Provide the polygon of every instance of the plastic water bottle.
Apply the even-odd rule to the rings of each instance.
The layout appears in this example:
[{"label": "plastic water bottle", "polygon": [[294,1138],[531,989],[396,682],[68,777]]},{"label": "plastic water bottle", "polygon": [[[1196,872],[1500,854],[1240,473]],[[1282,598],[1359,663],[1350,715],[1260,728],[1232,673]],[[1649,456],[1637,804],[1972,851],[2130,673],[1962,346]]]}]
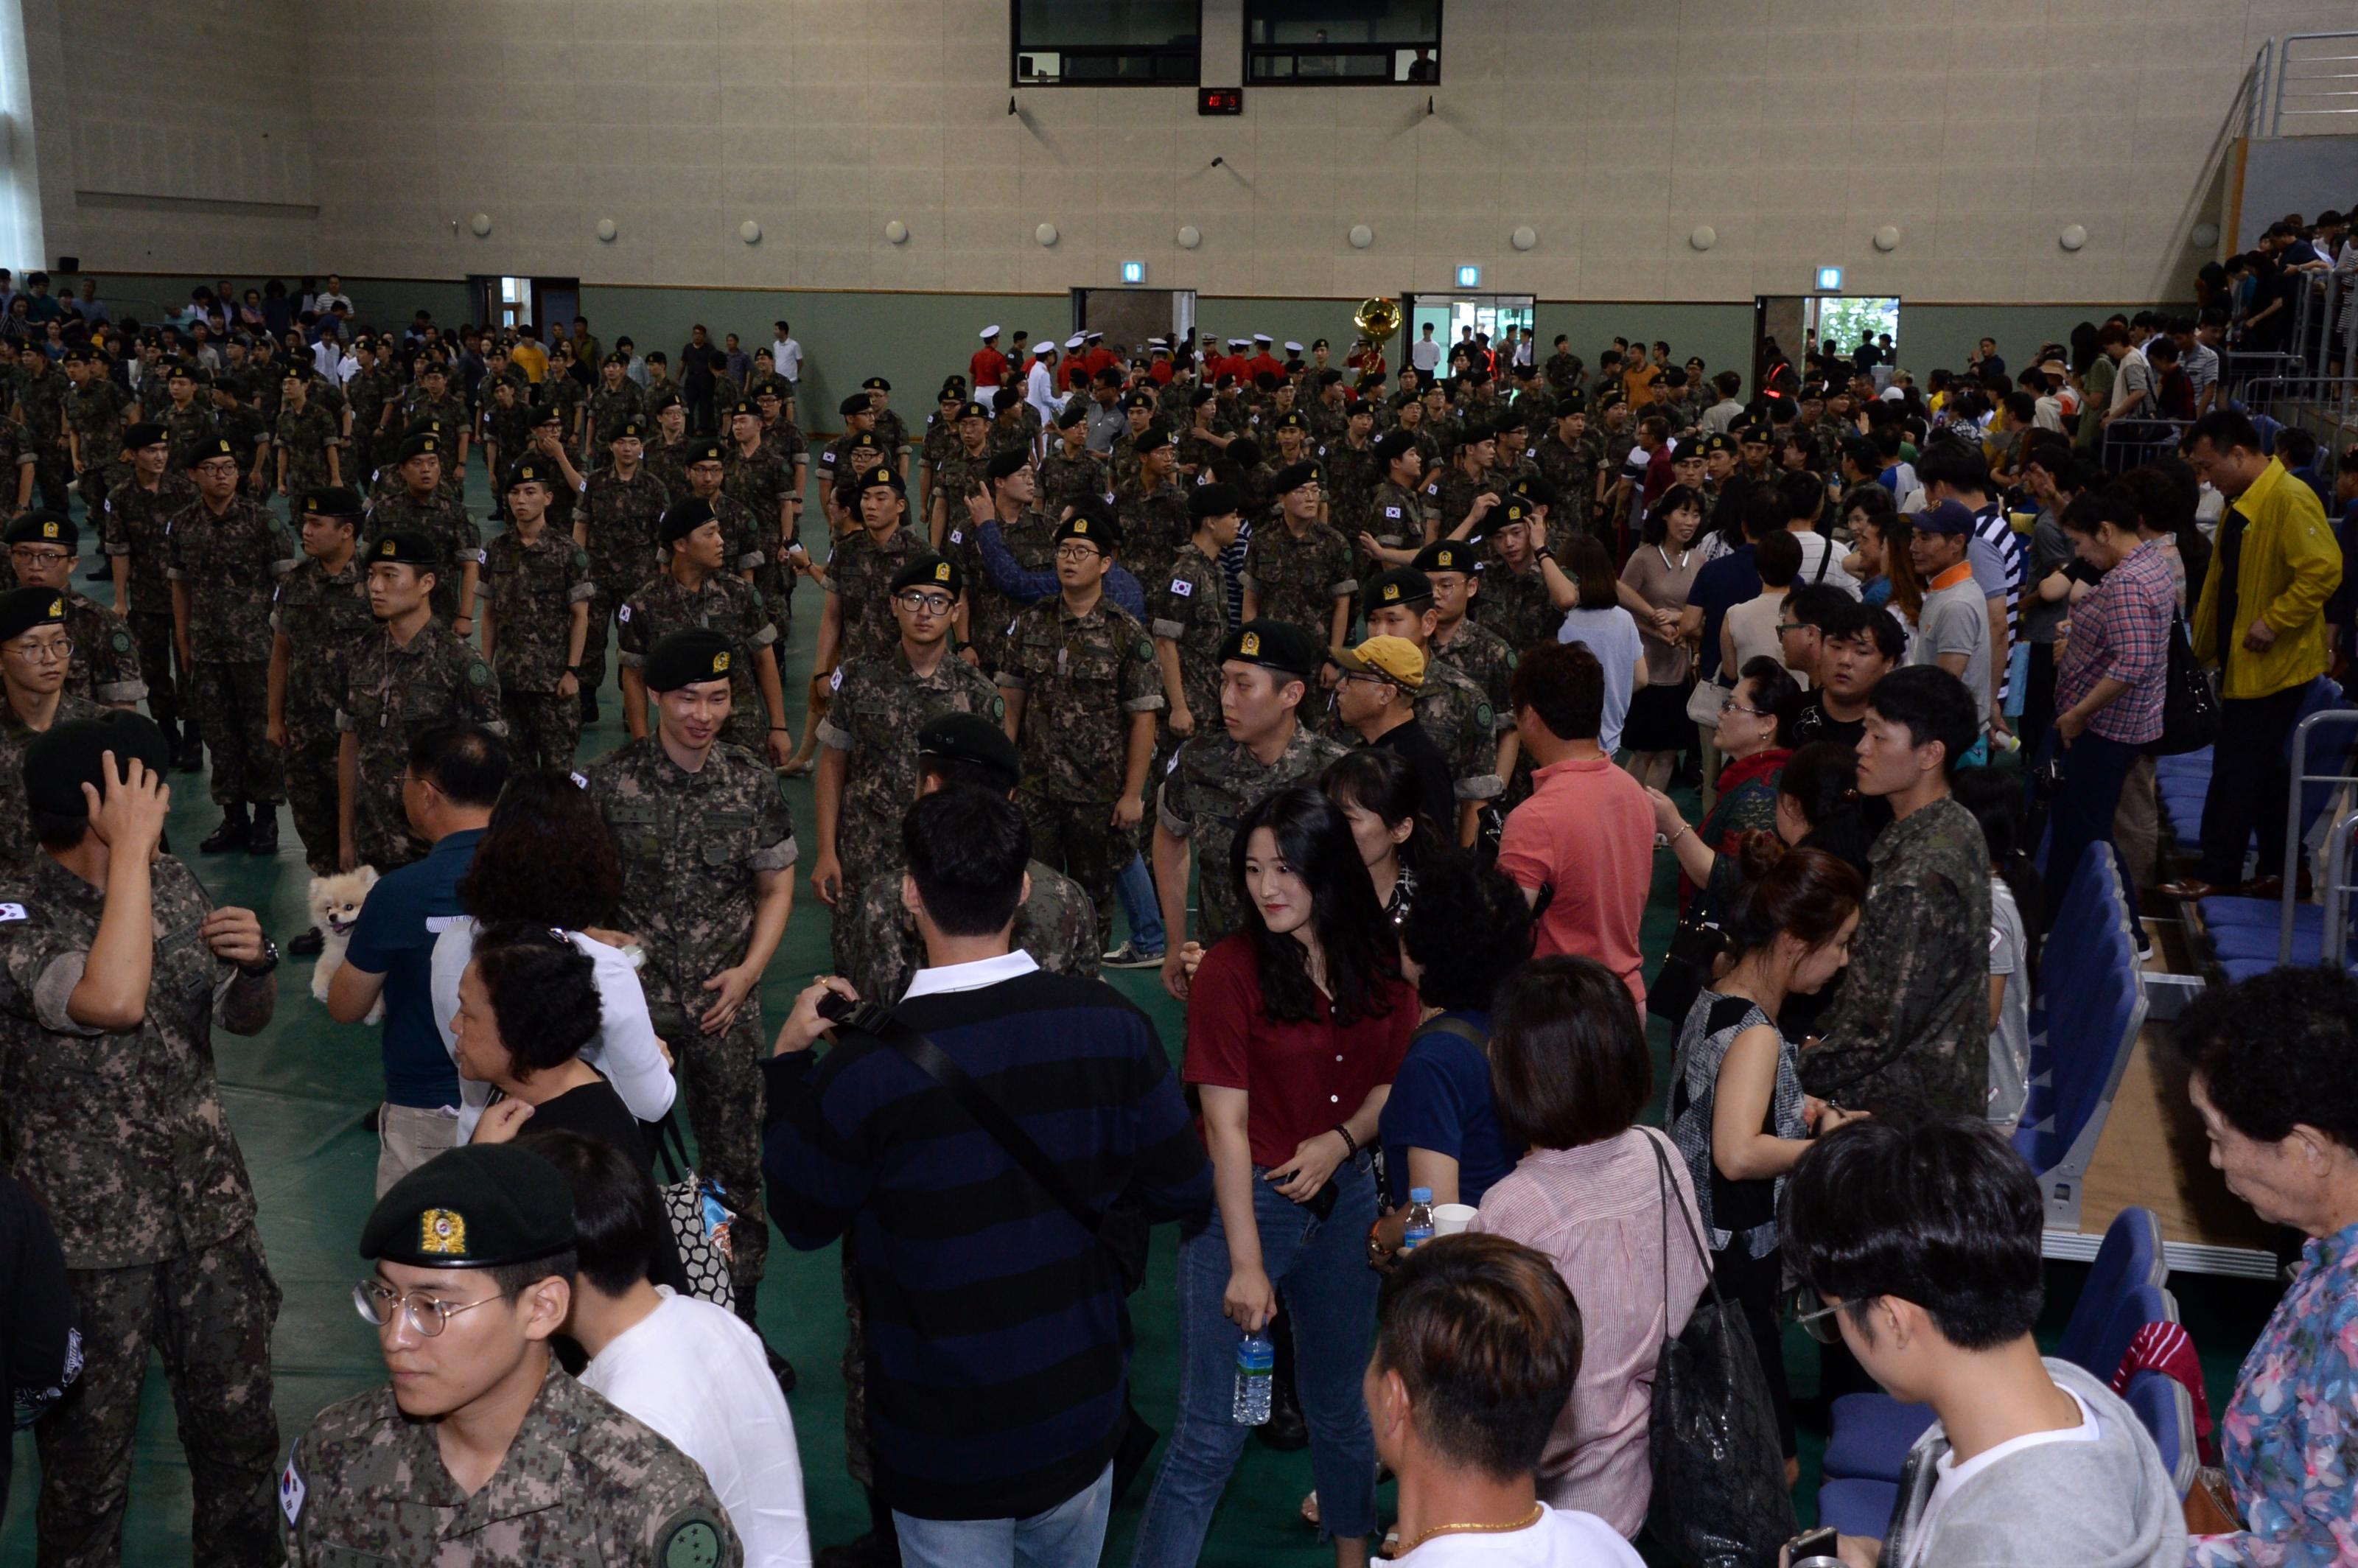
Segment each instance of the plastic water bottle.
[{"label": "plastic water bottle", "polygon": [[1259,1427],[1270,1420],[1272,1401],[1273,1345],[1266,1332],[1259,1332],[1244,1336],[1239,1344],[1232,1415],[1235,1423]]},{"label": "plastic water bottle", "polygon": [[1404,1217],[1403,1241],[1401,1249],[1404,1254],[1432,1241],[1434,1232],[1431,1188],[1412,1187],[1410,1194],[1411,1203]]}]

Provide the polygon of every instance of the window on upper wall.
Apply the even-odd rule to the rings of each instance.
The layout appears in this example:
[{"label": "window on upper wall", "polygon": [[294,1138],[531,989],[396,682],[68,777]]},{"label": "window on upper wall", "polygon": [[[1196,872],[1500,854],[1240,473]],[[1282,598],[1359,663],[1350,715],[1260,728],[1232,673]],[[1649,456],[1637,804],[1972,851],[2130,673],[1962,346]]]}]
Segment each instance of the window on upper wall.
[{"label": "window on upper wall", "polygon": [[1012,86],[1192,86],[1201,76],[1201,0],[1012,0]]},{"label": "window on upper wall", "polygon": [[1440,78],[1442,0],[1247,0],[1246,80],[1252,86],[1436,83]]}]

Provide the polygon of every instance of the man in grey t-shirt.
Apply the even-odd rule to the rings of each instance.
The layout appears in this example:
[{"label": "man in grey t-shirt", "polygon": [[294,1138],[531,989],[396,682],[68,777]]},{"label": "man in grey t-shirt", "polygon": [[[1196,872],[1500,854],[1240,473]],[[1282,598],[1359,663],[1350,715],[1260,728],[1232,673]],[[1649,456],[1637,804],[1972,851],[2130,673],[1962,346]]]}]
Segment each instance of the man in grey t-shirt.
[{"label": "man in grey t-shirt", "polygon": [[1918,635],[1909,654],[1911,664],[1936,665],[1961,678],[1983,708],[1983,730],[1988,731],[1987,705],[1979,699],[1991,690],[1989,617],[1984,594],[1974,579],[1967,556],[1974,533],[1974,515],[1962,503],[1945,499],[1915,516],[1910,547],[1911,562],[1928,589],[1918,619]]}]

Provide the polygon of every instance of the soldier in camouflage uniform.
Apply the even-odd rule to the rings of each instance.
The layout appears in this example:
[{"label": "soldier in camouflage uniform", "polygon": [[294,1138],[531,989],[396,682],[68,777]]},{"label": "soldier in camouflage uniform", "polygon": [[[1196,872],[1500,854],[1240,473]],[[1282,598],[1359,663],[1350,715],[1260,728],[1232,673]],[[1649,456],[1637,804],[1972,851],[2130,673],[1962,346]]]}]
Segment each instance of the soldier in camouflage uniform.
[{"label": "soldier in camouflage uniform", "polygon": [[64,595],[52,588],[28,586],[0,593],[0,686],[5,686],[5,703],[0,703],[0,877],[16,881],[28,872],[38,856],[38,842],[26,795],[22,766],[26,748],[36,736],[66,720],[98,718],[107,710],[65,688],[70,645],[66,632]]},{"label": "soldier in camouflage uniform", "polygon": [[266,502],[273,488],[264,469],[270,448],[269,427],[259,411],[239,398],[231,387],[214,384],[206,389],[214,416],[214,433],[228,441],[238,460],[241,475],[241,494]]},{"label": "soldier in camouflage uniform", "polygon": [[1142,796],[1153,749],[1156,714],[1164,705],[1152,639],[1135,618],[1103,595],[1103,582],[1120,544],[1120,525],[1077,514],[1059,525],[1054,538],[1060,595],[1019,613],[1007,639],[996,678],[1008,696],[1008,727],[1022,752],[1022,782],[1018,800],[1033,830],[1036,858],[1071,875],[1092,897],[1104,949],[1111,948],[1116,878],[1136,854],[1133,833],[1144,812]]},{"label": "soldier in camouflage uniform", "polygon": [[[44,848],[0,897],[0,1119],[10,1170],[53,1221],[80,1313],[81,1375],[35,1429],[42,1478],[35,1524],[41,1563],[118,1563],[143,1386],[151,1348],[159,1352],[180,1422],[194,1501],[188,1540],[199,1568],[226,1568],[272,1560],[270,1479],[276,1451],[270,1339],[281,1298],[254,1227],[255,1199],[218,1093],[211,1029],[256,1034],[273,1014],[276,955],[250,910],[216,907],[179,859],[157,854],[168,806],[161,776],[169,752],[158,728],[140,715],[113,713],[56,725],[28,743],[23,778],[31,809],[82,836],[70,847]],[[121,894],[109,889],[113,856],[153,859],[149,876]],[[124,935],[135,936],[128,969],[84,970],[103,940],[117,954]],[[103,792],[93,814],[82,792],[86,784]],[[129,1006],[103,998],[127,985]],[[108,750],[118,759],[114,778],[101,757]]]},{"label": "soldier in camouflage uniform", "polygon": [[1233,437],[1218,424],[1220,411],[1217,394],[1208,388],[1198,388],[1190,395],[1188,422],[1177,443],[1179,470],[1193,482],[1204,482],[1210,473],[1212,465],[1223,455]]},{"label": "soldier in camouflage uniform", "polygon": [[[766,531],[753,511],[725,488],[729,471],[727,444],[713,437],[690,438],[680,453],[682,490],[670,495],[670,504],[690,499],[704,502],[721,528],[724,570],[739,580],[752,585],[770,564],[777,543],[773,531]],[[665,556],[658,536],[656,571],[661,572]]]},{"label": "soldier in camouflage uniform", "polygon": [[1428,659],[1415,703],[1416,716],[1449,763],[1461,815],[1458,834],[1466,843],[1466,821],[1483,805],[1504,794],[1504,776],[1498,768],[1502,737],[1512,734],[1512,718],[1502,727],[1499,712],[1480,686],[1453,665],[1433,656],[1431,644],[1437,619],[1430,579],[1412,567],[1380,572],[1368,583],[1367,623],[1368,635],[1404,638]]},{"label": "soldier in camouflage uniform", "polygon": [[1329,524],[1317,520],[1320,495],[1314,465],[1298,462],[1272,477],[1281,514],[1274,524],[1255,526],[1247,550],[1241,579],[1244,589],[1244,620],[1279,620],[1303,627],[1322,646],[1341,645],[1348,626],[1351,597],[1357,588],[1350,545]]},{"label": "soldier in camouflage uniform", "polygon": [[649,400],[649,409],[641,420],[646,429],[644,462],[648,471],[662,484],[668,497],[676,501],[688,493],[685,470],[687,453],[693,442],[687,433],[687,410],[675,395],[668,395]]},{"label": "soldier in camouflage uniform", "polygon": [[634,740],[647,733],[645,667],[655,649],[667,635],[688,628],[709,630],[727,638],[735,654],[729,670],[733,699],[723,738],[776,766],[785,766],[793,753],[775,654],[777,635],[757,589],[722,568],[722,529],[710,503],[693,496],[668,508],[658,530],[668,565],[633,591],[619,611],[617,641],[626,728]]},{"label": "soldier in camouflage uniform", "polygon": [[402,423],[406,428],[428,422],[438,422],[446,442],[442,451],[450,478],[462,482],[471,441],[471,424],[463,397],[449,385],[448,367],[439,360],[427,358],[417,370],[415,386],[403,406]]},{"label": "soldier in camouflage uniform", "polygon": [[1424,458],[1412,432],[1394,429],[1369,445],[1379,481],[1368,501],[1366,526],[1352,538],[1358,547],[1363,569],[1368,573],[1410,560],[1425,541],[1427,525],[1422,481]]},{"label": "soldier in camouflage uniform", "polygon": [[1176,452],[1164,431],[1152,426],[1135,439],[1135,476],[1116,492],[1116,514],[1123,528],[1127,563],[1143,585],[1163,578],[1193,531],[1186,490],[1174,477]]},{"label": "soldier in camouflage uniform", "polygon": [[594,722],[598,717],[597,696],[606,678],[606,651],[614,615],[632,592],[662,567],[656,534],[670,498],[663,485],[644,464],[646,426],[635,417],[622,421],[607,449],[611,461],[596,469],[589,478],[575,524],[575,537],[588,552],[593,592],[581,662],[581,711],[583,722]]},{"label": "soldier in camouflage uniform", "polygon": [[1387,479],[1374,447],[1374,406],[1354,397],[1346,407],[1342,428],[1335,440],[1326,442],[1321,459],[1327,475],[1328,520],[1347,539],[1355,542],[1368,528],[1375,490]]},{"label": "soldier in camouflage uniform", "polygon": [[[890,598],[892,582],[908,564],[934,555],[923,535],[907,526],[905,495],[896,470],[879,464],[859,481],[858,503],[862,527],[838,539],[825,572],[826,600],[818,634],[816,676],[824,678],[852,658],[882,658],[890,653],[898,631]],[[965,620],[964,606],[953,606],[954,622]],[[963,569],[957,574],[962,592],[968,585]]]},{"label": "soldier in camouflage uniform", "polygon": [[128,622],[149,692],[150,711],[175,744],[175,766],[187,772],[201,765],[200,728],[190,671],[179,663],[166,567],[166,541],[171,518],[196,501],[195,486],[183,471],[170,470],[168,441],[160,424],[144,423],[131,427],[124,437],[133,475],[110,490],[101,527],[101,543],[114,575],[116,611]]},{"label": "soldier in camouflage uniform", "polygon": [[731,700],[736,647],[719,632],[694,629],[674,633],[653,649],[643,674],[657,702],[657,729],[587,766],[588,784],[623,863],[624,892],[616,924],[637,938],[646,958],[640,973],[655,1033],[669,1045],[682,1072],[688,1119],[699,1151],[702,1173],[720,1184],[736,1216],[730,1269],[739,1315],[754,1323],[769,1224],[761,1204],[762,1082],[757,1063],[771,1044],[760,1016],[760,980],[788,924],[797,849],[790,814],[773,771],[760,756],[720,740]]},{"label": "soldier in camouflage uniform", "polygon": [[1557,606],[1553,581],[1566,581],[1559,566],[1551,578],[1545,555],[1548,514],[1552,505],[1553,492],[1545,480],[1534,477],[1519,482],[1519,492],[1498,509],[1486,542],[1495,553],[1482,569],[1471,611],[1473,619],[1497,634],[1518,655],[1541,641],[1553,640],[1566,612]]},{"label": "soldier in camouflage uniform", "polygon": [[1531,455],[1540,471],[1563,500],[1564,511],[1554,518],[1560,537],[1585,524],[1595,491],[1599,465],[1605,457],[1602,440],[1588,430],[1585,402],[1576,397],[1558,401],[1552,427],[1531,445]]},{"label": "soldier in camouflage uniform", "polygon": [[[1492,482],[1489,470],[1496,453],[1496,435],[1484,425],[1469,424],[1445,468],[1427,478],[1423,492],[1428,538],[1447,538],[1472,516],[1476,501],[1489,494],[1494,505],[1505,487]],[[1477,518],[1471,526],[1477,531],[1481,524]]]},{"label": "soldier in camouflage uniform", "polygon": [[[1414,563],[1433,585],[1434,626],[1426,652],[1433,665],[1448,665],[1468,677],[1482,691],[1493,713],[1498,734],[1496,773],[1504,781],[1514,781],[1520,770],[1520,738],[1513,720],[1509,685],[1521,651],[1468,614],[1476,600],[1476,585],[1485,593],[1498,568],[1483,569],[1477,565],[1479,547],[1451,540],[1428,546]],[[1496,798],[1485,810],[1498,810]]]},{"label": "soldier in camouflage uniform", "polygon": [[1051,521],[1061,520],[1068,507],[1084,499],[1107,494],[1107,470],[1103,460],[1086,448],[1087,408],[1083,400],[1074,399],[1060,410],[1055,422],[1056,438],[1037,465],[1036,483],[1040,505]]},{"label": "soldier in camouflage uniform", "polygon": [[588,446],[585,456],[593,459],[598,451],[610,449],[622,425],[633,420],[644,420],[648,412],[641,387],[627,376],[628,360],[620,353],[610,355],[600,368],[600,384],[587,401]]},{"label": "soldier in camouflage uniform", "polygon": [[503,733],[497,683],[488,664],[431,612],[434,580],[448,568],[433,538],[412,531],[397,530],[374,537],[362,554],[369,602],[377,626],[345,652],[337,678],[339,865],[346,869],[366,863],[384,872],[423,858],[429,847],[411,829],[402,800],[402,782],[412,739],[437,725],[464,721]]},{"label": "soldier in camouflage uniform", "polygon": [[968,497],[984,486],[984,470],[994,453],[988,442],[992,419],[981,402],[969,401],[959,405],[954,433],[956,441],[937,462],[928,499],[927,528],[936,547],[970,568],[971,563],[958,555],[963,541],[951,539],[952,532],[963,533],[968,524]]},{"label": "soldier in camouflage uniform", "polygon": [[1022,451],[1028,455],[1033,449],[1034,431],[1031,419],[1033,416],[1023,399],[1022,390],[1016,385],[1002,385],[993,395],[993,416],[986,434],[986,448],[992,454],[1007,451]]},{"label": "soldier in camouflage uniform", "polygon": [[1347,750],[1339,741],[1314,733],[1302,720],[1299,707],[1314,689],[1325,654],[1307,631],[1288,622],[1249,622],[1229,633],[1217,650],[1226,701],[1219,724],[1202,724],[1174,757],[1159,793],[1153,845],[1154,871],[1170,938],[1163,968],[1165,988],[1184,1000],[1186,989],[1183,953],[1191,856],[1196,874],[1196,941],[1207,946],[1236,928],[1243,910],[1230,860],[1236,823],[1248,809],[1276,789],[1311,779]]},{"label": "soldier in camouflage uniform", "polygon": [[303,560],[279,582],[271,612],[270,740],[282,749],[287,802],[309,871],[316,875],[332,875],[339,868],[336,705],[344,659],[374,627],[357,554],[362,503],[352,487],[336,487],[307,492],[297,503]]},{"label": "soldier in camouflage uniform", "polygon": [[931,502],[936,470],[940,462],[961,446],[958,434],[959,410],[965,400],[963,383],[954,377],[938,394],[937,411],[929,416],[917,452],[924,477],[921,496],[926,519],[931,517]]},{"label": "soldier in camouflage uniform", "polygon": [[[966,583],[954,562],[926,554],[903,565],[888,584],[890,621],[899,634],[890,653],[854,653],[831,679],[832,698],[817,730],[821,750],[816,777],[818,847],[811,881],[822,902],[845,915],[858,907],[862,889],[877,881],[899,882],[901,818],[918,793],[918,735],[930,720],[946,712],[972,713],[1003,728],[1006,704],[990,677],[950,652],[952,617]],[[838,918],[832,931],[835,972],[851,977],[861,958],[849,918]],[[878,474],[898,478],[892,469],[879,466]]]},{"label": "soldier in camouflage uniform", "polygon": [[82,350],[70,347],[61,361],[70,386],[64,401],[63,413],[70,440],[71,465],[81,488],[87,517],[102,514],[108,492],[129,476],[130,468],[123,454],[125,424],[137,401]]},{"label": "soldier in camouflage uniform", "polygon": [[342,484],[340,466],[341,418],[316,395],[317,387],[307,367],[297,366],[284,379],[280,412],[269,442],[276,454],[276,480],[275,493],[288,499],[291,507],[305,492]]},{"label": "soldier in camouflage uniform", "polygon": [[788,472],[787,501],[788,536],[798,539],[809,470],[809,443],[802,429],[784,414],[788,394],[781,389],[783,378],[772,377],[772,384],[758,385],[753,400],[760,412],[763,443],[775,453]]},{"label": "soldier in camouflage uniform", "polygon": [[243,849],[258,856],[275,855],[278,846],[277,806],[283,794],[283,757],[268,733],[267,673],[271,651],[270,597],[261,590],[294,569],[299,552],[285,524],[260,503],[239,496],[236,459],[229,442],[217,435],[192,469],[199,500],[172,519],[166,546],[178,646],[184,665],[193,672],[196,704],[209,716],[208,734],[212,749],[210,794],[223,814],[221,826],[198,847],[204,854]]},{"label": "soldier in camouflage uniform", "polygon": [[74,524],[56,513],[34,510],[10,523],[5,535],[16,583],[48,589],[61,597],[72,657],[64,689],[77,697],[113,708],[132,708],[147,696],[134,638],[124,620],[72,589],[79,533]]},{"label": "soldier in camouflage uniform", "polygon": [[394,381],[380,357],[376,340],[363,333],[355,339],[352,350],[358,368],[344,388],[352,423],[346,454],[350,482],[357,489],[371,481],[376,469],[390,459],[390,442],[384,429],[395,390]]},{"label": "soldier in camouflage uniform", "polygon": [[[846,919],[854,967],[844,972],[860,997],[891,1005],[901,1000],[916,970],[925,967],[926,956],[916,924],[902,895],[902,877],[897,873],[900,823],[892,823],[896,873],[871,877]],[[1028,953],[1044,972],[1094,979],[1100,973],[1096,912],[1084,890],[1072,879],[1035,859],[1025,867],[1029,888],[1017,907],[1011,934],[1011,950]],[[1013,798],[1020,764],[1017,752],[1000,724],[953,711],[938,715],[916,735],[918,795],[954,786],[977,787]],[[856,1444],[866,1450],[863,1396]],[[847,1427],[855,1414],[847,1400]]]},{"label": "soldier in camouflage uniform", "polygon": [[911,438],[906,423],[899,413],[889,406],[891,383],[883,376],[870,376],[861,382],[861,390],[871,396],[872,416],[871,431],[876,444],[882,452],[888,464],[903,473],[905,484],[911,447]]},{"label": "soldier in camouflage uniform", "polygon": [[[1128,425],[1113,441],[1106,456],[1108,479],[1107,489],[1117,493],[1135,480],[1143,448],[1142,443],[1149,431],[1158,427],[1152,423],[1156,404],[1153,395],[1142,390],[1130,394],[1120,403]],[[1074,400],[1083,405],[1086,416],[1087,399],[1079,397]]]},{"label": "soldier in camouflage uniform", "polygon": [[438,560],[449,564],[438,572],[432,601],[434,613],[463,639],[471,638],[482,548],[481,534],[468,510],[444,487],[446,437],[434,432],[407,435],[397,449],[399,490],[372,505],[363,541],[364,554],[390,532],[420,534],[433,543]]},{"label": "soldier in camouflage uniform", "polygon": [[1220,650],[1228,631],[1227,600],[1219,557],[1235,541],[1240,526],[1239,498],[1234,487],[1217,481],[1193,488],[1188,493],[1193,534],[1165,573],[1143,582],[1167,706],[1158,755],[1166,759],[1186,739],[1211,731],[1220,717]]},{"label": "soldier in camouflage uniform", "polygon": [[[514,384],[504,378],[494,382],[487,377],[488,396],[481,412],[482,441],[487,452],[487,466],[493,474],[504,473],[525,450],[531,439],[535,412]],[[504,494],[494,493],[494,517],[504,518],[506,514]]]},{"label": "soldier in camouflage uniform", "polygon": [[791,626],[791,593],[799,574],[788,563],[788,548],[796,542],[792,502],[793,466],[765,438],[759,410],[752,403],[741,399],[724,407],[730,438],[723,452],[723,493],[745,510],[752,554],[759,556],[752,579],[782,639]]},{"label": "soldier in camouflage uniform", "polygon": [[505,485],[513,523],[486,547],[483,657],[493,666],[513,755],[518,767],[571,770],[580,730],[579,669],[593,589],[587,551],[550,525],[548,502],[554,485],[563,481],[548,459],[529,455],[512,468]]},{"label": "soldier in camouflage uniform", "polygon": [[200,396],[200,372],[186,363],[177,362],[168,366],[167,386],[169,399],[154,416],[164,426],[171,449],[173,469],[183,471],[191,468],[208,443],[218,435],[218,423],[208,396]]},{"label": "soldier in camouflage uniform", "polygon": [[32,432],[14,419],[0,413],[0,482],[7,486],[0,495],[12,512],[24,510],[32,504],[38,470],[38,455]]},{"label": "soldier in camouflage uniform", "polygon": [[16,391],[18,416],[33,438],[37,480],[43,506],[64,514],[70,508],[69,486],[72,476],[69,436],[64,416],[65,401],[71,386],[63,372],[37,347],[19,355]]},{"label": "soldier in camouflage uniform", "polygon": [[[295,1568],[460,1561],[492,1568],[534,1564],[647,1568],[742,1564],[742,1545],[701,1470],[687,1454],[554,1365],[546,1336],[528,1333],[536,1310],[564,1315],[557,1255],[570,1256],[577,1237],[572,1184],[556,1165],[528,1149],[483,1140],[441,1154],[390,1187],[363,1227],[360,1252],[376,1265],[359,1291],[385,1355],[411,1371],[416,1352],[430,1344],[434,1371],[330,1404],[294,1445],[278,1484],[284,1552]],[[503,1450],[497,1469],[472,1491],[454,1479],[436,1436],[446,1422],[487,1431]],[[521,1382],[535,1390],[526,1408],[487,1409]],[[462,1334],[439,1332],[472,1306]]]}]

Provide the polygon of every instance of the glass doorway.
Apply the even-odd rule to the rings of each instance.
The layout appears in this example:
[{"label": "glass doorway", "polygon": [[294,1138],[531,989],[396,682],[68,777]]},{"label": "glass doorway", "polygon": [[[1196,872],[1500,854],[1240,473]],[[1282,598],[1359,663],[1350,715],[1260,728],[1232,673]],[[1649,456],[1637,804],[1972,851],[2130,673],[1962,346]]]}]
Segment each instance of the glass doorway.
[{"label": "glass doorway", "polygon": [[1756,297],[1754,387],[1775,385],[1795,394],[1801,385],[1827,381],[1844,382],[1863,369],[1881,389],[1897,362],[1902,300],[1896,297],[1812,295]]},{"label": "glass doorway", "polygon": [[[1534,319],[1535,297],[1523,295],[1476,294],[1403,295],[1404,319],[1408,336],[1407,362],[1427,371],[1437,367],[1446,374],[1448,356],[1456,346],[1484,336],[1495,349],[1509,326],[1527,339]],[[1426,327],[1433,328],[1432,348],[1424,349]]]}]

